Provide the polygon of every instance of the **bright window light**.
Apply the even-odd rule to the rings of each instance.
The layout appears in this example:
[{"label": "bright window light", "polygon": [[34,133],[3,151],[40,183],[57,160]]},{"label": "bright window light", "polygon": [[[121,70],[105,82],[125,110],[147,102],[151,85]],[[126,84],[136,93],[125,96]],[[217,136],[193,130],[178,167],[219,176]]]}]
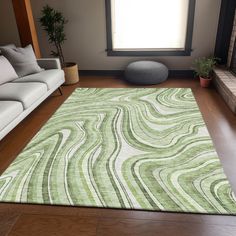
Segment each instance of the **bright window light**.
[{"label": "bright window light", "polygon": [[124,50],[130,51],[135,50],[144,51],[165,50],[184,50],[186,42],[187,27],[188,21],[189,0],[111,0],[112,31],[112,42],[113,50],[121,51]]}]

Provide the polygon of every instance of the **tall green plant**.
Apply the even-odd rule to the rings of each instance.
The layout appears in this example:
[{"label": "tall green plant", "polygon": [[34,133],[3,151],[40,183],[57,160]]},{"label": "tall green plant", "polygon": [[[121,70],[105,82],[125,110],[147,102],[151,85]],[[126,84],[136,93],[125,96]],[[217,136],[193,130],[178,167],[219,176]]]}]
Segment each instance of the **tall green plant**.
[{"label": "tall green plant", "polygon": [[214,66],[216,65],[219,59],[213,57],[207,58],[203,57],[205,58],[200,58],[195,60],[194,62],[194,66],[195,74],[200,77],[205,78],[209,78],[212,74]]},{"label": "tall green plant", "polygon": [[63,68],[65,64],[64,53],[63,55],[62,45],[66,40],[66,36],[64,30],[65,26],[68,22],[65,18],[61,12],[55,10],[51,7],[49,5],[45,5],[47,6],[44,6],[41,12],[42,16],[41,15],[40,21],[41,25],[46,32],[47,32],[49,40],[49,43],[54,45],[56,49],[56,51],[51,51],[51,55],[56,56],[54,57],[59,57],[62,66]]}]

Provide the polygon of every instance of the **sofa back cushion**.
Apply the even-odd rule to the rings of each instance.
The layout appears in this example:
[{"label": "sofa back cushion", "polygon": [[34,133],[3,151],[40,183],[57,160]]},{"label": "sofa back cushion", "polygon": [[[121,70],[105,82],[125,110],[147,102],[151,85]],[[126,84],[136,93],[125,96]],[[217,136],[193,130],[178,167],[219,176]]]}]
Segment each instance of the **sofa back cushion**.
[{"label": "sofa back cushion", "polygon": [[9,82],[18,78],[18,76],[15,71],[11,64],[10,63],[4,56],[0,56],[0,85],[5,83],[8,82]]},{"label": "sofa back cushion", "polygon": [[37,63],[36,57],[34,53],[33,49],[31,45],[26,46],[28,47],[22,48],[14,48],[4,47],[0,48],[1,51],[3,56],[7,58],[14,68],[19,77],[22,77],[27,75],[41,72],[42,70]]}]

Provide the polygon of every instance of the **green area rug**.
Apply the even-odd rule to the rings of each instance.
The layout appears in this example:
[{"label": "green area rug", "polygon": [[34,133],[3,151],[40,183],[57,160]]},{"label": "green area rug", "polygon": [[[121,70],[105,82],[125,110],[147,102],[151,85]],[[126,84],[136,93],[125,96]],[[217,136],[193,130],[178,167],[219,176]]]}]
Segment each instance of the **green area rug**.
[{"label": "green area rug", "polygon": [[40,131],[0,178],[0,201],[5,202],[79,206],[131,209],[158,211],[219,214],[236,214],[236,200],[222,167],[193,95],[190,89],[81,89],[76,90],[72,95],[60,108]]}]

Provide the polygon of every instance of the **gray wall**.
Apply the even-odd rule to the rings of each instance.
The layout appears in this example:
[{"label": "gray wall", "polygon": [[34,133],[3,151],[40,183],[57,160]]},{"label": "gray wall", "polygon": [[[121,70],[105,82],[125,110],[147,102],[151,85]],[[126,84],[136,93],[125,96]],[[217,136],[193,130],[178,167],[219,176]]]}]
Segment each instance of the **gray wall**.
[{"label": "gray wall", "polygon": [[6,45],[4,44],[14,43],[17,45],[21,44],[20,43],[20,40],[18,34],[16,23],[14,15],[13,6],[12,8],[11,0],[0,0],[0,45]]},{"label": "gray wall", "polygon": [[[65,17],[70,20],[66,30],[68,40],[64,46],[65,57],[67,61],[76,61],[79,65],[80,69],[87,70],[118,70],[123,69],[130,61],[139,60],[142,58],[128,57],[107,57],[105,52],[106,46],[105,4],[105,0],[31,0],[34,14],[38,31],[40,46],[42,51],[42,55],[46,57],[50,55],[50,48],[48,44],[46,34],[40,28],[38,21],[42,7],[47,3],[64,13]],[[191,57],[157,57],[147,58],[163,62],[171,69],[189,69],[194,59],[198,57],[207,56],[214,52],[215,42],[219,16],[221,0],[196,0],[196,10],[194,30],[193,41],[193,47],[194,51]],[[19,44],[19,40],[12,11],[11,1],[7,0],[0,0],[0,44],[12,42]]]}]

